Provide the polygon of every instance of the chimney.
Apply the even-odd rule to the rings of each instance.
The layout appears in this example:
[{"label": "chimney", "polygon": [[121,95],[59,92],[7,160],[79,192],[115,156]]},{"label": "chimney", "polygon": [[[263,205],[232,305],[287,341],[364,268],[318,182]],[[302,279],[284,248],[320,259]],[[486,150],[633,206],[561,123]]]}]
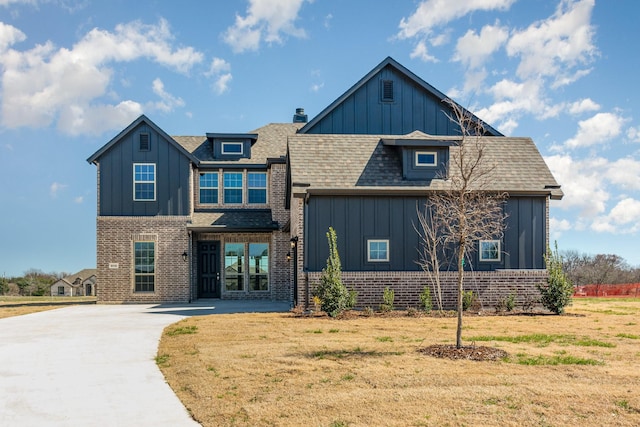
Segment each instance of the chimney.
[{"label": "chimney", "polygon": [[307,123],[308,119],[308,117],[304,112],[304,108],[296,108],[295,114],[293,116],[293,123]]}]

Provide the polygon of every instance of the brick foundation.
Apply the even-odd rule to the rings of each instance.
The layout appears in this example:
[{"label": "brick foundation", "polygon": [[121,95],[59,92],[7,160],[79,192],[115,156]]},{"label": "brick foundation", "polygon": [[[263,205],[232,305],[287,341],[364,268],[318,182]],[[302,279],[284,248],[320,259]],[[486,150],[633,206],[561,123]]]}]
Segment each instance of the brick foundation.
[{"label": "brick foundation", "polygon": [[[433,307],[437,308],[434,286],[430,286],[430,280],[426,272],[342,272],[342,280],[348,289],[358,291],[356,308],[361,309],[367,307],[377,309],[383,301],[382,298],[384,289],[388,287],[394,290],[396,308],[403,309],[410,307],[418,308],[420,304],[419,296],[425,286],[429,286],[432,294]],[[486,310],[494,309],[500,300],[506,297],[511,293],[515,293],[517,306],[539,299],[539,293],[534,285],[545,281],[547,276],[547,270],[503,270],[491,272],[466,272],[464,279],[464,289],[473,291],[478,295],[481,308]],[[443,272],[441,276],[443,304],[445,310],[456,309],[457,299],[457,272]],[[313,291],[320,280],[322,272],[307,272],[300,282],[299,302],[303,303],[312,297]]]}]

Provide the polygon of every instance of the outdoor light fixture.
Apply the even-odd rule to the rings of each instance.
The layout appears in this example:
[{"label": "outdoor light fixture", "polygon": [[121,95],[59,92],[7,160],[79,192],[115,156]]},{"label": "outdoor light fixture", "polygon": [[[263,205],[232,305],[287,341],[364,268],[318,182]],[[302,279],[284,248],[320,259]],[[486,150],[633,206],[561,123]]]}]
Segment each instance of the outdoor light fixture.
[{"label": "outdoor light fixture", "polygon": [[291,255],[289,251],[286,255],[286,258],[288,262],[291,261]]},{"label": "outdoor light fixture", "polygon": [[296,247],[298,241],[298,237],[296,236],[295,236],[290,239],[291,247],[294,248]]},{"label": "outdoor light fixture", "polygon": [[186,251],[184,251],[181,256],[182,256],[183,261],[186,262],[188,258],[188,255]]}]

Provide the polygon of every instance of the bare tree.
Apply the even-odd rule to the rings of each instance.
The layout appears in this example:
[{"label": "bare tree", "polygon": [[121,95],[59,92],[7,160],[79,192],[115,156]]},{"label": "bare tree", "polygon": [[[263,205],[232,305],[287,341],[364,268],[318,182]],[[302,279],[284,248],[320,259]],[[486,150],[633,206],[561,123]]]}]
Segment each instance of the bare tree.
[{"label": "bare tree", "polygon": [[440,264],[437,257],[441,252],[433,245],[441,245],[445,250],[452,247],[457,268],[457,315],[456,348],[462,348],[462,323],[465,257],[469,256],[476,250],[479,240],[500,240],[504,234],[506,216],[504,206],[507,195],[492,188],[492,182],[499,177],[495,174],[496,165],[488,158],[487,143],[482,137],[486,132],[480,121],[453,101],[445,100],[454,113],[449,118],[460,127],[461,138],[451,147],[446,189],[430,195],[425,207],[425,222],[421,220],[423,251],[422,267],[437,277]]}]

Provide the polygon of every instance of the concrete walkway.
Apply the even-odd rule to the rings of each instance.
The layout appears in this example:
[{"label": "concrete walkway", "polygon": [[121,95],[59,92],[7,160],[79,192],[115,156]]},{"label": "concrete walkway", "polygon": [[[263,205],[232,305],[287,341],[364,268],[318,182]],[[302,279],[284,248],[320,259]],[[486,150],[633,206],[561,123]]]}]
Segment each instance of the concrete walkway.
[{"label": "concrete walkway", "polygon": [[173,426],[197,426],[165,381],[154,360],[162,330],[168,325],[188,316],[222,313],[288,311],[289,303],[201,300],[193,304],[175,305],[93,305],[73,306],[0,320],[0,426]]}]

